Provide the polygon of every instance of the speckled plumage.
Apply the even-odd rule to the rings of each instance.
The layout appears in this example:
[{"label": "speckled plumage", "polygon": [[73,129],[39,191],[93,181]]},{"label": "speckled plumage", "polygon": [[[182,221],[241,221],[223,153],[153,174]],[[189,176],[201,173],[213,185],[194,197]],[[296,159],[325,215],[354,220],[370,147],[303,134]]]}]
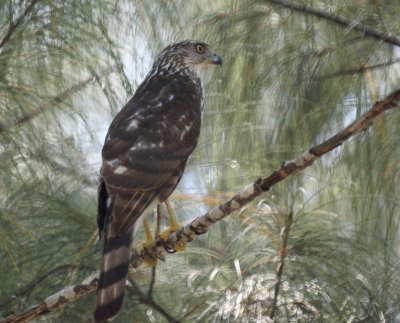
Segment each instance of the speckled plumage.
[{"label": "speckled plumage", "polygon": [[96,322],[106,322],[117,314],[122,306],[125,285],[129,264],[130,246],[132,235],[140,217],[149,209],[166,200],[178,184],[190,155],[196,146],[200,131],[203,100],[203,90],[198,71],[209,64],[221,64],[221,60],[207,44],[197,41],[184,41],[167,46],[158,56],[151,70],[132,98],[116,116],[110,126],[102,152],[103,161],[99,189],[98,222],[100,236],[105,236],[102,264],[97,295],[95,318]]}]

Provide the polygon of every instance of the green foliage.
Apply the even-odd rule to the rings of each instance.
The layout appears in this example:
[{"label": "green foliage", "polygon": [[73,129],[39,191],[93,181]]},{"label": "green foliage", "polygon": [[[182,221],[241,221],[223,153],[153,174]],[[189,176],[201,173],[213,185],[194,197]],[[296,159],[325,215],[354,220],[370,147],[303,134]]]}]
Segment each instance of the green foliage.
[{"label": "green foliage", "polygon": [[[339,130],[399,85],[398,52],[396,47],[324,19],[289,10],[266,1],[96,1],[11,1],[0,1],[0,45],[5,35],[12,34],[0,47],[0,250],[0,316],[25,310],[65,286],[79,281],[99,267],[100,243],[95,244],[96,187],[102,141],[112,116],[121,108],[144,77],[156,53],[168,43],[185,38],[201,39],[212,45],[223,58],[223,67],[205,74],[206,101],[200,142],[188,165],[186,173],[172,201],[182,221],[187,222],[230,196],[241,188]],[[327,155],[309,168],[277,185],[259,200],[214,226],[188,246],[186,251],[169,256],[156,269],[152,299],[173,317],[189,322],[360,321],[399,321],[400,286],[398,176],[400,159],[398,128],[400,114],[395,110],[382,117],[370,130]],[[335,1],[303,1],[311,6],[382,31],[400,35],[398,1]],[[163,322],[166,318],[129,289],[124,309],[116,321]],[[90,321],[94,304],[93,293],[39,320],[51,322]],[[132,273],[131,277],[146,294],[152,279],[152,269],[143,267]],[[283,264],[282,275],[277,269]]]}]

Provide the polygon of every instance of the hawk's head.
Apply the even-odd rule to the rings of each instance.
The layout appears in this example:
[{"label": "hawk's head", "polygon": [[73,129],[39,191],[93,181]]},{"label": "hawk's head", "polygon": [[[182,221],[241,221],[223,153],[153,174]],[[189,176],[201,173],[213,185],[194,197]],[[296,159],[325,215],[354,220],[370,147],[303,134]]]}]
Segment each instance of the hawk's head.
[{"label": "hawk's head", "polygon": [[209,45],[203,42],[194,40],[187,40],[172,44],[165,48],[159,55],[156,61],[155,65],[162,66],[167,69],[184,65],[198,71],[203,69],[211,64],[222,65],[222,60]]}]

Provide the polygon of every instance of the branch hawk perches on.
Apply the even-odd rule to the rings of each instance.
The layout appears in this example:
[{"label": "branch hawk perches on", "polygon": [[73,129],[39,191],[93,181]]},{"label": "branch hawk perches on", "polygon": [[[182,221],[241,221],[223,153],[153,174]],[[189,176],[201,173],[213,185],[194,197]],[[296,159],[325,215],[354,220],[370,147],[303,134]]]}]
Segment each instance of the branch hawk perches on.
[{"label": "branch hawk perches on", "polygon": [[116,116],[110,126],[102,152],[103,160],[99,190],[98,213],[98,223],[100,235],[105,237],[100,276],[98,286],[95,315],[96,322],[104,322],[113,318],[122,307],[125,285],[129,266],[130,248],[134,227],[138,225],[140,217],[148,210],[165,201],[179,183],[189,156],[196,147],[200,131],[203,96],[203,90],[198,71],[211,64],[221,64],[222,60],[207,44],[197,41],[182,41],[166,47],[158,56],[151,70],[132,98]]}]

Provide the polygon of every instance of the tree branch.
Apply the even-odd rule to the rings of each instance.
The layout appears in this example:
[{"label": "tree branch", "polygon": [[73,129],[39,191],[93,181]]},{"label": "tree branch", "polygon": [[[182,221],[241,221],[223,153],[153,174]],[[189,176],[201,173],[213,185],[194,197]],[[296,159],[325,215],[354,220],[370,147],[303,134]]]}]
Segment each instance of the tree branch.
[{"label": "tree branch", "polygon": [[[17,18],[14,23],[11,19],[10,21],[10,25],[6,34],[0,42],[0,49],[8,42],[18,27],[22,22],[25,17],[32,11],[33,7],[37,4],[38,0],[32,0],[28,6],[26,8],[22,15]],[[10,13],[10,17],[12,17],[12,13]],[[10,4],[10,8],[12,8],[11,3]]]},{"label": "tree branch", "polygon": [[66,287],[60,291],[46,298],[42,303],[38,304],[23,312],[18,314],[13,313],[4,319],[0,319],[0,323],[23,322],[27,322],[37,317],[58,309],[62,307],[66,303],[70,302],[77,299],[81,296],[93,291],[97,289],[98,277],[99,273],[96,272],[84,280],[82,283],[71,286]]},{"label": "tree branch", "polygon": [[[384,112],[397,106],[400,101],[400,88],[373,105],[372,108],[358,118],[357,120],[322,143],[311,148],[291,161],[284,162],[279,169],[268,176],[260,178],[245,188],[228,201],[212,209],[208,212],[177,231],[170,234],[167,240],[159,238],[149,247],[140,251],[132,250],[131,265],[135,268],[141,265],[146,257],[158,258],[164,249],[171,250],[175,244],[192,241],[196,235],[205,233],[212,224],[219,221],[235,211],[240,210],[243,206],[270,189],[274,185],[300,170],[312,165],[315,160],[338,147],[353,136],[368,129],[376,118]],[[0,323],[19,322],[26,321],[47,313],[58,309],[63,305],[74,301],[83,295],[90,293],[96,289],[98,281],[98,271],[87,278],[81,283],[71,286],[66,287],[57,293],[46,298],[43,302],[20,314],[11,314]]]},{"label": "tree branch", "polygon": [[[62,271],[65,271],[71,269],[75,269],[76,267],[77,266],[66,264],[68,265],[62,265],[58,267],[54,268],[37,278],[32,282],[25,286],[21,288],[16,292],[9,298],[5,300],[3,300],[0,304],[0,308],[4,307],[10,303],[15,302],[13,301],[17,300],[17,296],[15,295],[18,295],[18,297],[28,297],[28,296],[32,290],[42,282],[50,277],[54,274],[58,274]],[[94,270],[93,266],[92,268],[80,266],[79,268],[84,268],[88,270]]]},{"label": "tree branch", "polygon": [[329,13],[320,9],[315,8],[305,5],[285,0],[266,0],[267,2],[287,8],[293,10],[301,12],[325,19],[340,25],[347,27],[352,30],[355,30],[363,34],[382,41],[393,45],[400,46],[400,37],[397,36],[391,33],[384,32],[377,30],[359,22],[347,20],[345,17]]}]

